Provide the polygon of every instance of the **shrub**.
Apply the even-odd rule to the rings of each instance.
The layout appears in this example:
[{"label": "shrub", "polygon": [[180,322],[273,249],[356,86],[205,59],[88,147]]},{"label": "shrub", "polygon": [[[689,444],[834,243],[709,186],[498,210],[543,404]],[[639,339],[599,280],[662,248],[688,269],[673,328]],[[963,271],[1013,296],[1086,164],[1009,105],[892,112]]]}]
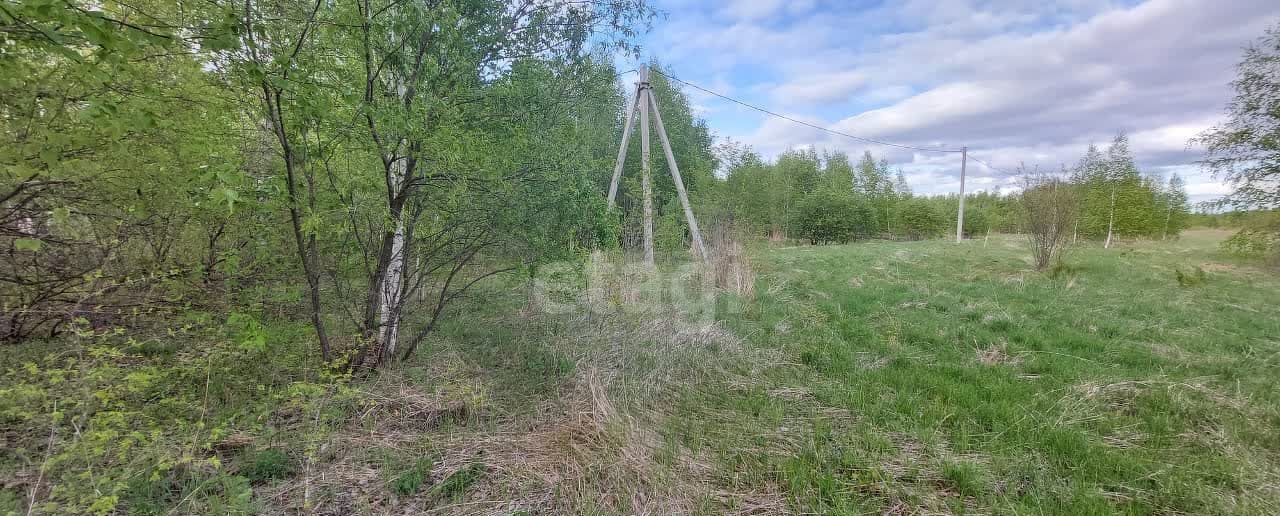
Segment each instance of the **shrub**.
[{"label": "shrub", "polygon": [[991,226],[987,210],[966,208],[964,215],[963,232],[966,237],[986,234]]},{"label": "shrub", "polygon": [[792,233],[796,237],[808,240],[812,244],[846,243],[855,238],[867,236],[871,230],[872,218],[870,210],[866,205],[858,202],[852,194],[834,190],[817,191],[806,197],[793,211],[791,218]]},{"label": "shrub", "polygon": [[913,198],[903,202],[896,214],[896,228],[905,237],[915,240],[937,237],[943,232],[945,223],[943,217],[937,213],[932,203],[923,198]]},{"label": "shrub", "polygon": [[1233,254],[1243,256],[1264,258],[1273,264],[1280,264],[1280,212],[1264,212],[1252,217],[1241,230],[1221,244],[1223,250]]},{"label": "shrub", "polygon": [[1023,211],[1023,224],[1031,243],[1036,269],[1043,270],[1051,264],[1058,262],[1071,241],[1079,207],[1076,191],[1071,184],[1061,178],[1050,176],[1033,174],[1026,177],[1020,199]]},{"label": "shrub", "polygon": [[1175,268],[1175,278],[1180,285],[1185,287],[1198,285],[1204,282],[1207,277],[1205,272],[1200,266],[1195,266],[1192,272],[1185,273],[1179,268]]}]

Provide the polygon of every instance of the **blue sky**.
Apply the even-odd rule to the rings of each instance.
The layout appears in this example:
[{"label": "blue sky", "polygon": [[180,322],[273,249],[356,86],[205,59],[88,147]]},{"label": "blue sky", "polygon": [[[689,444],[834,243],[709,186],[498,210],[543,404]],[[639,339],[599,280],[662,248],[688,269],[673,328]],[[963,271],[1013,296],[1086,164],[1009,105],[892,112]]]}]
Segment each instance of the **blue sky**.
[{"label": "blue sky", "polygon": [[[665,13],[643,39],[643,59],[656,58],[683,79],[811,123],[861,136],[928,147],[967,145],[974,156],[1001,169],[996,171],[970,161],[968,189],[1009,189],[1017,181],[1008,174],[1020,165],[1053,169],[1075,162],[1090,143],[1107,144],[1117,131],[1127,132],[1140,166],[1149,174],[1164,176],[1176,171],[1186,177],[1194,201],[1204,200],[1223,194],[1227,187],[1204,175],[1194,163],[1199,153],[1187,140],[1220,120],[1241,50],[1280,18],[1280,2],[1259,0],[1209,1],[1180,0],[1031,2],[950,0],[908,1],[739,0],[722,2],[656,0],[656,7]],[[918,153],[860,143],[770,117],[689,89],[694,106],[718,136],[741,142],[770,157],[784,150],[805,145],[860,154],[867,149],[901,167],[916,192],[932,194],[958,190],[959,156],[951,154]],[[623,57],[619,66],[634,67],[638,61]]]}]

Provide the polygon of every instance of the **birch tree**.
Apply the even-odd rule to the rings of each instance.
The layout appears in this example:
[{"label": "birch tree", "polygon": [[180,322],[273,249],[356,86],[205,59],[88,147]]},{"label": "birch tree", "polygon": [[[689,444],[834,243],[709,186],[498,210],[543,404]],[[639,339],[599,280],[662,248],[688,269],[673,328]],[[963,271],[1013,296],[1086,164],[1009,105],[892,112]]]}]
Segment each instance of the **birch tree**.
[{"label": "birch tree", "polygon": [[1237,78],[1231,83],[1236,94],[1226,107],[1227,120],[1198,136],[1192,143],[1205,145],[1206,155],[1200,162],[1203,168],[1232,186],[1234,191],[1217,202],[1218,206],[1227,206],[1239,209],[1270,209],[1280,207],[1280,25],[1274,25],[1259,39],[1245,50],[1243,58],[1237,66]]}]

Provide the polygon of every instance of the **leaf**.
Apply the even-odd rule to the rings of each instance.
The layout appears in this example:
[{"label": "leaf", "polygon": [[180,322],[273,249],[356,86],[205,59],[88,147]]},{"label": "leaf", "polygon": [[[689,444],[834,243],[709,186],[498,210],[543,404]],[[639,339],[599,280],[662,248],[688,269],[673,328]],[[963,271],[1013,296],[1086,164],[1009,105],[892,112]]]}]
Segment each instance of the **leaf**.
[{"label": "leaf", "polygon": [[89,19],[87,19],[78,24],[81,31],[85,38],[92,43],[105,48],[111,47],[114,41],[110,33],[102,28],[99,24]]},{"label": "leaf", "polygon": [[64,227],[68,225],[70,221],[70,209],[66,207],[59,207],[51,211],[51,219],[54,225]]},{"label": "leaf", "polygon": [[14,248],[20,251],[28,251],[37,252],[42,248],[43,242],[37,239],[23,238],[19,238],[14,241]]},{"label": "leaf", "polygon": [[213,190],[212,195],[216,201],[225,202],[228,208],[228,213],[234,213],[235,203],[239,201],[240,197],[237,191],[231,188],[225,187],[220,187]]}]

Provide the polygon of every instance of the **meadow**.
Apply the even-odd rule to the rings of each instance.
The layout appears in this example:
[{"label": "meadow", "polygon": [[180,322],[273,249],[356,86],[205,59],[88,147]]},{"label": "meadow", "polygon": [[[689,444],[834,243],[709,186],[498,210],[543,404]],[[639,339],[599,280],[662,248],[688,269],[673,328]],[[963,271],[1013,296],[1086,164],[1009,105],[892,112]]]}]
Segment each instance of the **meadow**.
[{"label": "meadow", "polygon": [[[595,310],[573,309],[573,288],[533,290],[519,277],[487,283],[455,308],[470,317],[450,317],[415,358],[369,378],[327,377],[305,361],[306,326],[284,323],[261,330],[274,362],[254,361],[251,349],[227,358],[103,336],[79,358],[88,369],[55,368],[67,354],[5,347],[6,452],[0,465],[0,512],[24,513],[30,489],[65,500],[88,486],[114,493],[113,508],[133,513],[458,514],[1273,514],[1280,510],[1280,321],[1280,277],[1258,265],[1224,256],[1216,246],[1229,232],[1193,229],[1176,241],[1127,243],[1119,248],[1077,247],[1051,272],[1033,271],[1023,237],[1002,235],[968,241],[866,242],[835,246],[762,246],[747,253],[758,276],[750,295],[721,294],[701,318],[671,299],[636,310],[625,278],[613,278],[622,295],[604,294]],[[68,400],[80,393],[98,400],[97,413],[78,417]],[[122,381],[105,395],[89,387],[102,378],[106,362]],[[222,363],[258,383],[219,379]],[[51,431],[63,417],[78,421],[75,432]],[[38,505],[36,512],[64,512],[73,505]],[[63,415],[40,418],[55,398]],[[104,484],[112,471],[132,472]]]},{"label": "meadow", "polygon": [[1222,255],[1216,246],[1229,232],[1197,229],[1172,242],[1134,242],[1118,248],[1079,247],[1059,266],[1043,274],[1032,270],[1023,236],[997,236],[958,244],[942,241],[861,243],[842,246],[766,247],[752,252],[759,277],[752,300],[721,300],[714,325],[681,325],[678,313],[627,319],[573,316],[503,324],[513,307],[495,310],[493,326],[452,328],[453,352],[482,349],[483,369],[502,371],[503,382],[528,382],[513,408],[538,400],[584,398],[559,390],[584,378],[604,385],[586,399],[610,404],[606,425],[619,440],[585,463],[615,465],[583,472],[573,507],[582,512],[807,513],[840,514],[989,513],[1058,514],[1273,514],[1280,510],[1280,315],[1280,280],[1271,272]]}]

